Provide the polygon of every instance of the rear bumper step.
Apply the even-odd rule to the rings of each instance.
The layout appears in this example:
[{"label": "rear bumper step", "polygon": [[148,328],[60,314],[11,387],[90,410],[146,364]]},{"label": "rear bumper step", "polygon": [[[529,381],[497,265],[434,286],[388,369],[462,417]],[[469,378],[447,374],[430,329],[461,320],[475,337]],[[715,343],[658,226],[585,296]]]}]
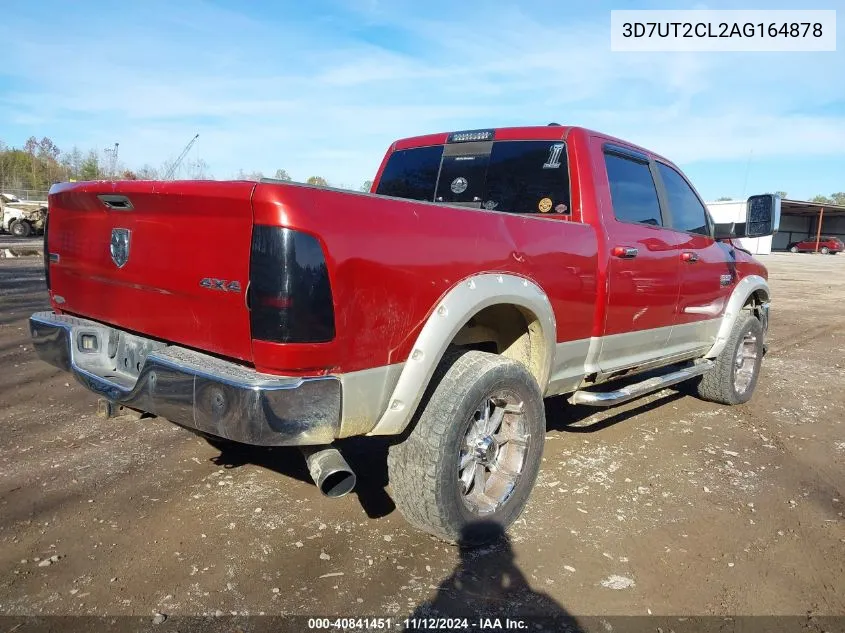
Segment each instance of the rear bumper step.
[{"label": "rear bumper step", "polygon": [[89,390],[113,402],[164,417],[180,425],[213,435],[248,444],[272,446],[329,444],[339,433],[341,404],[341,383],[336,377],[283,377],[259,373],[252,369],[189,349],[168,345],[124,332],[90,320],[40,311],[29,319],[34,348],[42,360],[71,373]]},{"label": "rear bumper step", "polygon": [[664,375],[650,378],[614,391],[577,391],[567,400],[573,404],[603,407],[617,405],[648,394],[703,374],[714,366],[713,360],[701,360],[690,367],[670,372]]}]

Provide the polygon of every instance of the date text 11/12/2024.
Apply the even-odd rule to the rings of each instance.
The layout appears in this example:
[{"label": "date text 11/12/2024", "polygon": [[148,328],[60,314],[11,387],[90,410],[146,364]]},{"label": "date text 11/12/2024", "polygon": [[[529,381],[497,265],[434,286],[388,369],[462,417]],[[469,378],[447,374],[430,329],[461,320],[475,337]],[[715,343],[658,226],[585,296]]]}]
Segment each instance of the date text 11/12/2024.
[{"label": "date text 11/12/2024", "polygon": [[423,630],[457,631],[476,630],[528,630],[528,623],[522,618],[478,617],[474,619],[466,618],[432,618],[407,618],[403,619],[385,618],[308,618],[308,630],[342,630],[347,631],[364,630],[389,630],[395,628],[412,631]]}]

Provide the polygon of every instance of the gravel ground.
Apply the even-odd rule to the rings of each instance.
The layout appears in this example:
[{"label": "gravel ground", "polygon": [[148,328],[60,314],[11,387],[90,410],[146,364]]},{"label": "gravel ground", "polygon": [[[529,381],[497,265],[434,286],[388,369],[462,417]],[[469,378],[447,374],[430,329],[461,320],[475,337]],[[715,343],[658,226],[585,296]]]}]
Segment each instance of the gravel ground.
[{"label": "gravel ground", "polygon": [[773,294],[769,351],[754,399],[747,405],[723,408],[669,389],[609,412],[569,406],[560,397],[547,402],[549,425],[541,474],[528,509],[503,543],[466,553],[410,529],[392,505],[384,466],[385,444],[379,440],[354,440],[344,445],[350,463],[359,471],[360,491],[337,501],[319,497],[295,449],[219,448],[163,419],[96,418],[96,398],[62,373],[34,358],[25,318],[48,305],[38,258],[3,259],[0,267],[0,614],[142,615],[259,614],[405,615],[470,607],[512,613],[630,614],[756,614],[845,615],[845,323],[840,302],[845,295],[845,256],[779,254],[762,258],[770,269]]}]

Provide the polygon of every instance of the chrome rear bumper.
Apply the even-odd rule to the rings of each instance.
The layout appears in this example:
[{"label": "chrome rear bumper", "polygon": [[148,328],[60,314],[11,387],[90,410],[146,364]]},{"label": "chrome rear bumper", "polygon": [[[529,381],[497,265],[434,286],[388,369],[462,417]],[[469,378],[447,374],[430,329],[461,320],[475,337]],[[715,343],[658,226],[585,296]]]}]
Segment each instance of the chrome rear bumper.
[{"label": "chrome rear bumper", "polygon": [[144,338],[89,320],[46,312],[31,315],[30,328],[34,347],[41,359],[74,375],[79,382],[95,393],[114,402],[164,417],[180,425],[213,435],[248,444],[269,446],[326,444],[332,442],[339,433],[341,408],[341,383],[336,377],[283,377],[259,373],[249,368],[195,351]]}]

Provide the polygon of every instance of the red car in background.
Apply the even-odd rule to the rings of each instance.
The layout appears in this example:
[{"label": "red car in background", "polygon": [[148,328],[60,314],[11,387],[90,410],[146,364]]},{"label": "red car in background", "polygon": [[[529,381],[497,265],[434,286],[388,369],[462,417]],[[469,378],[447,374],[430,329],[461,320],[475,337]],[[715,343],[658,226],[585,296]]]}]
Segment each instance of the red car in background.
[{"label": "red car in background", "polygon": [[[829,236],[822,236],[818,242],[818,252],[825,254],[835,254],[845,250],[845,243],[837,237]],[[817,249],[817,243],[815,239],[809,239],[801,241],[792,244],[789,249],[792,253],[805,252],[815,252]]]}]

